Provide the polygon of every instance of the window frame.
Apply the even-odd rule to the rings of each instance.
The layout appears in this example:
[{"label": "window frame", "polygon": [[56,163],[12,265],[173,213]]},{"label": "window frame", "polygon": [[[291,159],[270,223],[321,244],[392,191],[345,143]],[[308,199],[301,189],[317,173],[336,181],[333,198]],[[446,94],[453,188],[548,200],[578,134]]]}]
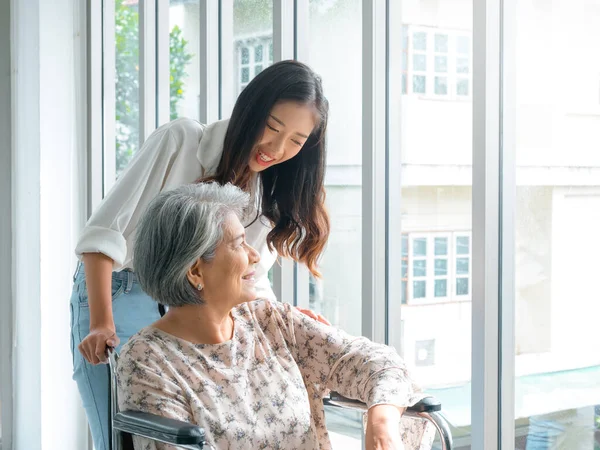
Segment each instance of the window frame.
[{"label": "window frame", "polygon": [[[513,107],[515,43],[516,0],[483,0],[473,3],[473,32],[470,36],[469,71],[466,78],[456,72],[457,53],[448,57],[448,95],[433,95],[433,71],[427,71],[426,94],[414,94],[419,98],[433,100],[473,101],[473,219],[470,262],[470,289],[473,307],[472,410],[472,444],[475,449],[508,450],[514,446],[514,384],[511,371],[514,367],[514,343],[511,338],[514,322],[514,250],[513,212],[501,207],[514,199],[515,174],[514,159],[514,122],[500,113]],[[393,277],[391,268],[399,267],[399,215],[402,141],[397,139],[394,123],[400,123],[402,97],[412,95],[412,64],[411,39],[408,33],[407,68],[397,63],[394,56],[403,53],[402,39],[394,40],[403,23],[401,2],[362,0],[363,64],[363,90],[364,117],[362,182],[363,186],[363,262],[363,333],[376,340],[389,343],[388,327],[391,314],[401,322],[401,277]],[[111,75],[110,43],[114,41],[114,25],[88,14],[88,25],[102,23],[102,31],[89,34],[89,61],[95,61],[88,69],[89,96],[88,195],[91,212],[111,186],[110,166],[105,165],[111,154],[110,142],[114,142],[114,108],[110,106],[111,87],[114,96],[114,69]],[[201,122],[218,120],[232,103],[233,87],[223,80],[222,70],[233,70],[232,52],[223,43],[232,41],[233,0],[204,0],[200,13],[200,25],[211,25],[202,38],[200,57],[202,91],[210,94],[201,96]],[[306,59],[307,47],[309,0],[274,0],[273,61],[295,57],[300,60]],[[158,44],[147,42],[143,48],[158,48],[157,63],[141,65],[144,71],[158,70],[159,74],[146,73],[143,79],[156,84],[160,98],[158,106],[145,108],[160,117],[166,117],[168,78],[159,75],[168,65],[164,36],[157,36]],[[308,283],[300,287],[299,280],[308,281],[308,274],[296,265],[293,270],[280,270],[276,264],[281,294],[284,286],[293,286],[293,302],[301,297],[308,301]],[[457,82],[461,77],[469,80],[468,96],[456,95]],[[155,23],[140,24],[150,36],[156,23],[165,30],[164,15],[159,14]],[[406,96],[395,86],[404,74],[406,78]],[[112,6],[114,18],[114,0],[104,0],[104,15]],[[168,8],[168,0],[156,0],[158,10]],[[433,68],[434,56],[426,55],[427,69]],[[465,31],[439,29],[454,37]],[[430,37],[431,28],[407,25],[409,30],[427,28]],[[145,112],[140,109],[141,121],[149,122]],[[154,86],[145,86],[143,92],[149,92]],[[428,36],[428,47],[434,43]],[[102,52],[110,58],[102,60]]]}]

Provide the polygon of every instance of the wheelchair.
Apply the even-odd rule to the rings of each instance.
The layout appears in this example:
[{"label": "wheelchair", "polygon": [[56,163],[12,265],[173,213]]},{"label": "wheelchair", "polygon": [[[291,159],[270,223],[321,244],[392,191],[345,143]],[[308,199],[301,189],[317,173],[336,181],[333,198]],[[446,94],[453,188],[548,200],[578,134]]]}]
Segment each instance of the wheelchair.
[{"label": "wheelchair", "polygon": [[[110,450],[134,450],[132,437],[137,436],[191,450],[216,450],[205,441],[205,432],[200,426],[139,411],[119,411],[117,396],[117,385],[116,370],[118,357],[115,351],[108,351],[109,362],[108,367],[110,384],[109,421],[111,440]],[[441,450],[452,450],[452,438],[449,426],[441,412],[441,403],[432,397],[427,397],[405,411],[403,418],[411,418],[424,419],[432,423],[440,436]],[[333,392],[323,400],[325,406],[355,410],[364,412],[368,409],[364,403],[344,397]]]}]

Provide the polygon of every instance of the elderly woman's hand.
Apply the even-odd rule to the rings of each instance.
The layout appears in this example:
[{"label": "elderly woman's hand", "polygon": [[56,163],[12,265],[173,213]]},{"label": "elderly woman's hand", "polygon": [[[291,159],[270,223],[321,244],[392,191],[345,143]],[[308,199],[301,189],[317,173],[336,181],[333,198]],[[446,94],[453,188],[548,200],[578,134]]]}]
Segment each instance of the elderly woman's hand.
[{"label": "elderly woman's hand", "polygon": [[376,405],[369,409],[367,418],[366,441],[366,450],[404,450],[400,434],[400,425],[401,415],[405,410],[392,405]]},{"label": "elderly woman's hand", "polygon": [[326,318],[319,314],[314,313],[312,310],[298,307],[296,307],[297,310],[311,318],[326,325],[331,326],[331,324]]}]

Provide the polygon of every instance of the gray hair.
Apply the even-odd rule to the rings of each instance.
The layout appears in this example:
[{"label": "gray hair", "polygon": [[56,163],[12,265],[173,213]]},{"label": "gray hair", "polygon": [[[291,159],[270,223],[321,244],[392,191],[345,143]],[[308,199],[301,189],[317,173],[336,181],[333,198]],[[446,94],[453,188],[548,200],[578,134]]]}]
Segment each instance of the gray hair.
[{"label": "gray hair", "polygon": [[187,279],[188,270],[201,258],[209,263],[214,257],[216,249],[223,239],[223,224],[226,216],[230,213],[235,213],[240,220],[249,204],[249,196],[236,186],[229,184],[222,186],[216,182],[187,185],[159,194],[148,206],[137,227],[134,248],[134,267],[142,289],[151,297],[162,304],[175,307],[190,304],[204,304],[201,294]]}]

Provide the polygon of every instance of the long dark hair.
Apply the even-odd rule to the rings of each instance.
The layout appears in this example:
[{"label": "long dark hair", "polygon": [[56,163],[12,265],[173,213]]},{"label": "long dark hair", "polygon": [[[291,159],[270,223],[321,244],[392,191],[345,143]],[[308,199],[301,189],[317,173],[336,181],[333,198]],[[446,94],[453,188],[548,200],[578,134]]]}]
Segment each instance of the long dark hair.
[{"label": "long dark hair", "polygon": [[273,64],[257,75],[239,95],[232,113],[224,141],[223,154],[215,174],[201,181],[216,181],[221,184],[232,183],[244,190],[249,191],[254,177],[248,166],[252,151],[263,133],[273,106],[279,101],[293,101],[314,108],[316,115],[316,125],[300,152],[292,158],[258,173],[262,184],[261,214],[270,221],[273,227],[267,238],[267,244],[281,255],[304,263],[315,276],[320,276],[317,267],[317,261],[324,248],[330,233],[329,217],[325,205],[325,194],[324,183],[326,156],[325,138],[328,114],[328,103],[323,94],[321,80],[308,66],[296,61],[284,61]]}]

